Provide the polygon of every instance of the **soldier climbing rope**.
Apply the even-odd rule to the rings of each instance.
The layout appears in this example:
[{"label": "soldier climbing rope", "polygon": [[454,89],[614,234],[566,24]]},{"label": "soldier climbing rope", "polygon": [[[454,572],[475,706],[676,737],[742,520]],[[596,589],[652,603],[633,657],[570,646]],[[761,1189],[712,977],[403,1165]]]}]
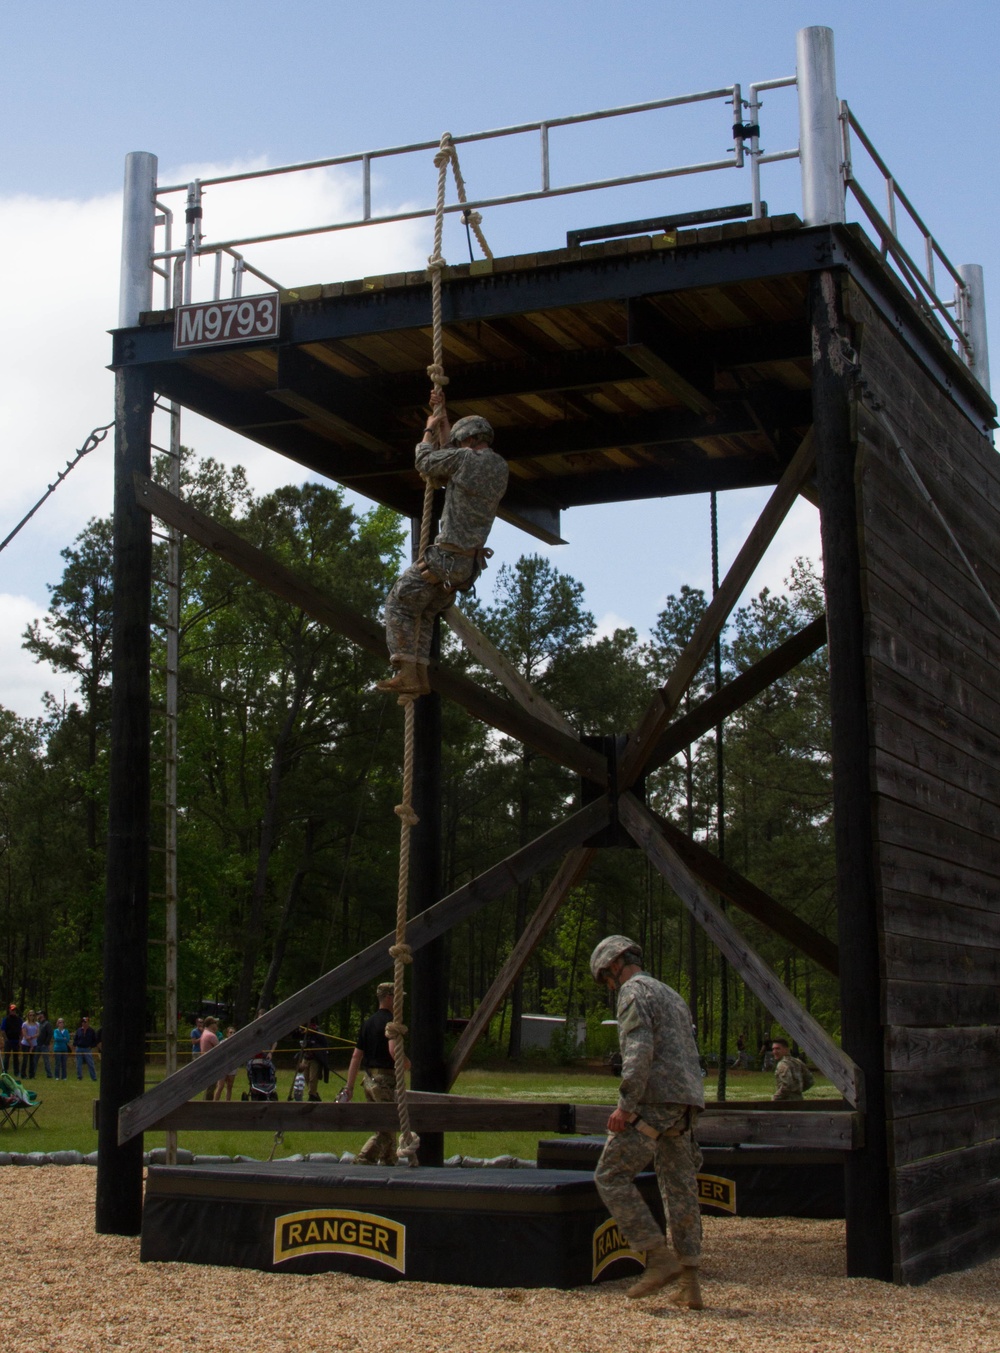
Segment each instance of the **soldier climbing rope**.
[{"label": "soldier climbing rope", "polygon": [[[507,481],[507,464],[490,450],[494,432],[484,417],[462,417],[451,427],[445,409],[441,285],[445,261],[441,253],[447,172],[450,164],[461,203],[468,201],[451,134],[444,133],[434,161],[438,175],[433,252],[427,261],[432,290],[432,361],[426,371],[432,383],[430,401],[432,414],[416,453],[417,467],[426,479],[417,562],[396,582],[386,603],[387,640],[395,675],[377,686],[396,695],[404,710],[403,800],[395,809],[401,824],[395,938],[389,952],[393,960],[393,1013],[384,1033],[394,1048],[395,1090],[400,1132],[398,1155],[416,1165],[419,1139],[410,1127],[405,1078],[406,1070],[403,974],[413,955],[406,941],[411,830],[419,821],[412,804],[414,756],[414,702],[430,690],[427,669],[434,616],[454,603],[455,592],[471,588],[491,553],[484,546]],[[440,534],[432,546],[430,541],[435,487],[447,487]],[[493,257],[481,230],[481,215],[466,209],[464,216],[488,259]]]}]

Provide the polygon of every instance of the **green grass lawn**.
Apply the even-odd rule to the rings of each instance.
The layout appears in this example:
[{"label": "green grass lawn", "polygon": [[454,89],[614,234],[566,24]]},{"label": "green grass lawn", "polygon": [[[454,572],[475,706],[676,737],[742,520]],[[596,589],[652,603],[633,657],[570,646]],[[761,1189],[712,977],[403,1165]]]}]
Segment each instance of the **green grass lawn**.
[{"label": "green grass lawn", "polygon": [[[37,1093],[42,1103],[36,1116],[37,1130],[29,1123],[16,1132],[5,1127],[0,1134],[0,1150],[25,1152],[73,1149],[87,1153],[97,1148],[97,1134],[92,1125],[93,1102],[100,1090],[88,1077],[78,1082],[72,1065],[68,1081],[47,1080],[43,1074],[25,1083]],[[460,1075],[454,1092],[473,1096],[612,1105],[616,1099],[617,1081],[613,1076],[570,1067],[525,1071],[512,1066],[501,1069],[471,1069]],[[458,1154],[485,1157],[507,1154],[534,1160],[538,1137],[532,1133],[449,1133],[445,1140],[445,1155]],[[178,1144],[198,1154],[243,1155],[266,1159],[273,1145],[270,1133],[225,1131],[181,1133]],[[297,1153],[358,1151],[368,1133],[287,1133],[275,1153],[276,1159]],[[726,1099],[733,1101],[769,1098],[774,1088],[772,1073],[729,1072]],[[823,1098],[832,1093],[829,1084],[819,1076],[809,1097]],[[149,1132],[145,1137],[146,1150],[164,1145],[165,1133]],[[292,1072],[280,1070],[278,1090],[283,1100],[290,1087]],[[332,1100],[341,1084],[333,1075],[328,1085],[320,1089],[324,1099]],[[706,1101],[717,1098],[714,1073],[706,1083]],[[246,1084],[241,1073],[234,1088],[237,1097]],[[154,1068],[150,1079],[160,1079]],[[362,1098],[359,1086],[354,1098]]]}]

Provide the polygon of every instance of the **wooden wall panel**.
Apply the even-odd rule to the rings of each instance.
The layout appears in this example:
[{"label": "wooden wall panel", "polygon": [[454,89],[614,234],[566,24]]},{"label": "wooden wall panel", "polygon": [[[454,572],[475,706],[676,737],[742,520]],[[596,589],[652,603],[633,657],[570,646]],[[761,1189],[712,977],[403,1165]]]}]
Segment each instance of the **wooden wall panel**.
[{"label": "wooden wall panel", "polygon": [[[859,525],[870,727],[872,801],[878,880],[878,898],[895,1279],[916,1283],[1000,1253],[1000,830],[1000,619],[979,584],[1000,607],[1000,455],[925,371],[852,282],[846,284],[846,304],[860,367],[857,402]],[[899,452],[901,447],[934,502],[930,505]]]}]

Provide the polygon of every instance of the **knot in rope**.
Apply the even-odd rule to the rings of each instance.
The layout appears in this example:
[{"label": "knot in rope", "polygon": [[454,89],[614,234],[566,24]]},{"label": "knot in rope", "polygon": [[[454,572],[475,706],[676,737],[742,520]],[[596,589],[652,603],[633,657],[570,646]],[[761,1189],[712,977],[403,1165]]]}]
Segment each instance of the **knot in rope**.
[{"label": "knot in rope", "polygon": [[387,1039],[391,1039],[404,1038],[408,1031],[408,1026],[400,1022],[390,1021],[385,1027],[384,1034]]},{"label": "knot in rope", "polygon": [[411,946],[404,942],[392,945],[389,950],[390,957],[404,964],[412,963],[413,958]]},{"label": "knot in rope", "polygon": [[418,825],[420,819],[413,809],[411,805],[407,803],[403,803],[395,806],[394,812],[407,827],[412,827]]}]

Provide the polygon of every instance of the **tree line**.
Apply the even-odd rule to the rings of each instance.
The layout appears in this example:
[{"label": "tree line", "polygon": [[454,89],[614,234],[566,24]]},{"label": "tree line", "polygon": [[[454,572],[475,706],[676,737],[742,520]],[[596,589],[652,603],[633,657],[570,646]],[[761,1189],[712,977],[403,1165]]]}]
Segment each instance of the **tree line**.
[{"label": "tree line", "polygon": [[[396,701],[374,690],[381,664],[186,539],[183,548],[178,728],[179,1001],[182,1012],[216,1000],[238,1024],[321,975],[394,927],[402,730]],[[75,680],[76,699],[47,698],[40,718],[21,718],[0,706],[0,986],[6,999],[68,1013],[100,1009],[111,650],[111,525],[95,518],[63,553],[65,565],[46,614],[27,629],[23,646]],[[827,668],[822,649],[726,720],[723,732],[723,815],[720,820],[716,734],[705,735],[647,779],[648,804],[715,852],[722,823],[727,863],[830,938],[836,938]],[[758,1041],[773,1026],[769,1014],[729,971],[639,849],[601,850],[589,875],[570,896],[490,1032],[496,1047],[517,1054],[522,1010],[588,1018],[595,1029],[610,1012],[586,970],[589,953],[600,934],[621,931],[642,942],[650,968],[689,999],[705,1050],[717,1050],[723,983],[728,997],[730,1040]],[[539,554],[527,554],[493,574],[492,595],[461,602],[468,615],[528,680],[584,734],[614,734],[635,724],[654,686],[663,683],[706,607],[703,591],[687,586],[667,599],[648,642],[627,627],[599,636],[581,585]],[[357,514],[336,487],[310,484],[256,496],[243,474],[184,453],[184,498],[335,597],[374,618],[403,558],[404,522],[383,507]],[[556,822],[580,801],[577,777],[444,703],[442,783],[443,890],[448,893]],[[549,880],[540,876],[448,935],[449,1013],[468,1017],[504,962]],[[764,590],[733,614],[720,648],[722,681],[744,670],[823,612],[822,586],[808,561],[798,561],[780,593]],[[840,1030],[836,981],[749,917],[730,914],[796,995],[834,1035]],[[165,578],[165,545],[157,544],[153,657],[154,844],[163,841],[162,793]],[[148,1028],[160,1028],[163,949],[162,850],[153,850]],[[348,1035],[373,995],[365,990],[323,1015],[330,1029]],[[442,628],[446,659],[486,685],[495,684]],[[684,698],[689,709],[711,694],[717,677],[709,657]]]}]

